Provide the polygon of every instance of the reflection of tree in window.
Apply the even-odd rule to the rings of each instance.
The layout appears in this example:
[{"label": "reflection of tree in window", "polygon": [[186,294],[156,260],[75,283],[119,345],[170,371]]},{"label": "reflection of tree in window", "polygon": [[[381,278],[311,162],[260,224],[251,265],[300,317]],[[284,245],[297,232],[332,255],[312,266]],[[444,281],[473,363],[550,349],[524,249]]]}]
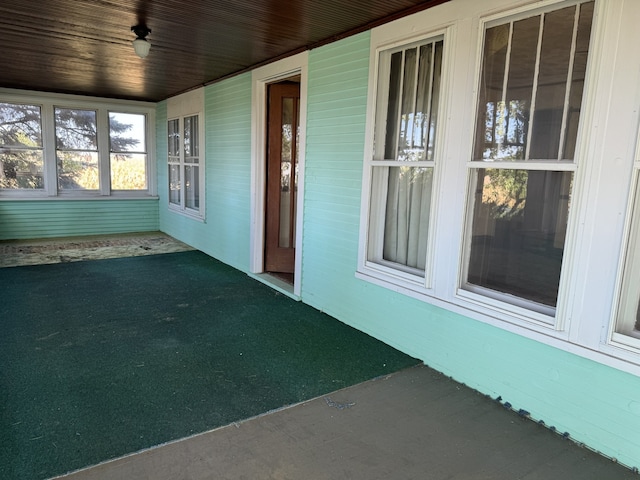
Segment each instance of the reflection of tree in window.
[{"label": "reflection of tree in window", "polygon": [[41,115],[39,106],[0,103],[0,188],[7,189],[44,189],[43,170],[44,166],[42,144]]}]

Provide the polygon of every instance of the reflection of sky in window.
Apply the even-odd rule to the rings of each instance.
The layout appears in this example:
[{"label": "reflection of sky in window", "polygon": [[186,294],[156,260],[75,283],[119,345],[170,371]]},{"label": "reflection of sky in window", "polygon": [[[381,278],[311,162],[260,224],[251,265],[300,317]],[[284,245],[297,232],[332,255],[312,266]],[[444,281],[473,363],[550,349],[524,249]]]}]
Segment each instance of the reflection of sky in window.
[{"label": "reflection of sky in window", "polygon": [[[425,159],[424,148],[424,140],[427,135],[428,125],[426,119],[426,115],[421,111],[416,113],[410,113],[402,115],[402,119],[400,127],[400,140],[398,160],[403,161],[419,161]],[[431,132],[430,138],[432,138],[433,132]]]}]

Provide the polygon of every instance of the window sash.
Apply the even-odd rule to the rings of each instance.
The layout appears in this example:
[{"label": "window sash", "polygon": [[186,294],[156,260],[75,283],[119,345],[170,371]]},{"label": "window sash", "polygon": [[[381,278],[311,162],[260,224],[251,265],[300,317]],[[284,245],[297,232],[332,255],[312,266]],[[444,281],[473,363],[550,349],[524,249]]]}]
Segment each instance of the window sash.
[{"label": "window sash", "polygon": [[[537,161],[574,162],[574,158],[586,66],[594,3],[590,1],[554,10],[547,11],[535,16],[516,19],[486,26],[484,43],[473,161]],[[561,54],[566,60],[563,69],[558,69],[558,47],[563,46]],[[563,28],[569,21],[572,29]]]},{"label": "window sash", "polygon": [[198,216],[203,214],[203,206],[201,200],[203,168],[201,164],[200,149],[200,114],[195,114],[168,120],[167,126],[168,144],[168,190],[169,206],[176,210]]},{"label": "window sash", "polygon": [[612,324],[610,340],[620,345],[640,350],[640,249],[637,245],[640,245],[640,160],[637,160],[634,167],[631,200],[630,204],[631,212],[629,220],[629,228],[624,251],[622,272],[617,306]]},{"label": "window sash", "polygon": [[430,230],[433,193],[433,181],[435,165],[442,69],[444,36],[433,38],[380,52],[379,57],[377,105],[375,118],[373,155],[370,161],[371,174],[366,255],[365,265],[425,286],[429,251],[433,236]]},{"label": "window sash", "polygon": [[[577,161],[574,157],[593,9],[593,2],[584,2],[516,19],[496,21],[486,25],[476,120],[474,150],[468,166],[470,174],[464,254],[459,285],[461,291],[476,294],[490,306],[498,302],[514,312],[531,311],[530,318],[554,325],[556,308],[559,297],[573,179]],[[556,80],[551,103],[547,85],[554,75]],[[546,108],[555,108],[554,120],[548,122],[544,114]],[[541,144],[553,145],[544,152],[539,148]],[[558,58],[566,63],[557,65]]]}]

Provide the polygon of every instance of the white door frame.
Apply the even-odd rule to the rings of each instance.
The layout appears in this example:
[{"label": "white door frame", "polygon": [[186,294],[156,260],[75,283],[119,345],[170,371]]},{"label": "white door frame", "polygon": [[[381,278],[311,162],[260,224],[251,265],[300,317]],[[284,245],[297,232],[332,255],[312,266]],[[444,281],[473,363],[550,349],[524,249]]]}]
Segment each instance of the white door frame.
[{"label": "white door frame", "polygon": [[301,292],[303,211],[306,132],[308,52],[304,52],[253,70],[252,75],[252,121],[251,208],[250,273],[255,274],[264,273],[264,247],[266,172],[266,142],[267,120],[266,90],[268,84],[280,81],[300,74],[300,128],[298,170],[298,188],[296,214],[295,262],[293,295],[299,297]]}]

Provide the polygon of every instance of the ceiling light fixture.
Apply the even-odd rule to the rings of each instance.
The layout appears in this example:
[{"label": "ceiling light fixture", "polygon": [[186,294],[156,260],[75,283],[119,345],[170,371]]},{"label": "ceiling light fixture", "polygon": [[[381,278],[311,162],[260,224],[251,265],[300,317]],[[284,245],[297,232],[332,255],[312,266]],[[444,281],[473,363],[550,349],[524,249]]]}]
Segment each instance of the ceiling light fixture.
[{"label": "ceiling light fixture", "polygon": [[150,48],[151,44],[146,40],[146,36],[151,33],[150,29],[143,25],[139,25],[131,27],[131,31],[134,32],[137,37],[133,42],[133,46],[136,54],[143,59],[148,55]]}]

